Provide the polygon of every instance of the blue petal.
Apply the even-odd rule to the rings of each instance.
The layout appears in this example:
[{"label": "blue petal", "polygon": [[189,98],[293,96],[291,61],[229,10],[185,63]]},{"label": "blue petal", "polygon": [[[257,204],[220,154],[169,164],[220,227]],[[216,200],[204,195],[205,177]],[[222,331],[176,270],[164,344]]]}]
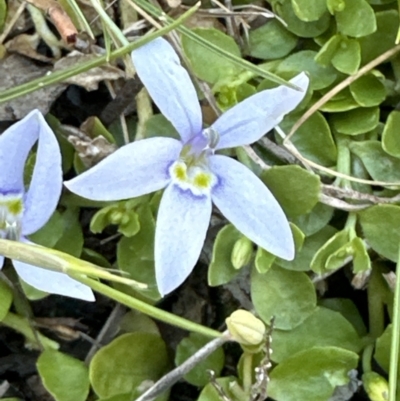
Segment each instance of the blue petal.
[{"label": "blue petal", "polygon": [[4,258],[5,260],[4,256],[0,255],[0,270],[1,270],[4,264]]},{"label": "blue petal", "polygon": [[[92,290],[87,286],[82,284],[63,273],[58,272],[45,269],[24,263],[16,260],[11,260],[20,278],[28,284],[35,288],[48,293],[61,295],[84,300],[87,301],[94,301],[95,299]],[[32,244],[32,243],[24,239],[23,242]]]},{"label": "blue petal", "polygon": [[192,137],[200,132],[202,128],[202,115],[195,88],[186,70],[181,66],[179,58],[172,47],[165,39],[158,38],[153,41],[132,52],[132,59],[138,75],[141,80],[148,91],[151,97],[162,113],[173,125],[176,129],[185,143]]},{"label": "blue petal", "polygon": [[219,155],[210,156],[210,168],[218,178],[218,182],[212,189],[212,200],[226,218],[234,224],[238,230],[256,244],[277,256],[290,261],[294,258],[294,243],[290,227],[285,215],[280,206],[272,194],[257,176],[240,163],[230,158]]},{"label": "blue petal", "polygon": [[62,186],[62,169],[60,149],[56,137],[42,115],[43,114],[37,113],[36,118],[38,126],[38,131],[39,139],[34,169],[30,184],[24,202],[25,209],[22,221],[22,235],[29,235],[35,232],[43,226],[49,219],[56,208],[61,194]]},{"label": "blue petal", "polygon": [[109,201],[126,199],[146,194],[164,188],[170,180],[168,169],[171,164],[178,159],[182,144],[177,140],[170,138],[156,137],[128,144],[122,147],[95,166],[77,177],[64,183],[69,190],[83,197],[94,200]]},{"label": "blue petal", "polygon": [[291,111],[296,108],[304,97],[308,88],[309,80],[305,73],[301,73],[290,81],[304,91],[298,91],[284,86],[262,91],[246,99],[224,113],[211,127],[218,132],[220,139],[216,149],[230,148],[250,144],[258,140],[265,134],[281,122],[284,116]]},{"label": "blue petal", "polygon": [[38,110],[34,110],[23,119],[14,124],[3,133],[0,137],[0,193],[24,193],[23,175],[24,167],[29,152],[38,138],[40,130],[42,116]]},{"label": "blue petal", "polygon": [[180,285],[188,276],[193,269],[199,257],[205,238],[211,215],[212,204],[209,196],[194,196],[189,190],[183,191],[175,185],[171,184],[166,189],[163,195],[158,212],[155,239],[155,258],[156,278],[159,292],[164,295],[172,291]]}]

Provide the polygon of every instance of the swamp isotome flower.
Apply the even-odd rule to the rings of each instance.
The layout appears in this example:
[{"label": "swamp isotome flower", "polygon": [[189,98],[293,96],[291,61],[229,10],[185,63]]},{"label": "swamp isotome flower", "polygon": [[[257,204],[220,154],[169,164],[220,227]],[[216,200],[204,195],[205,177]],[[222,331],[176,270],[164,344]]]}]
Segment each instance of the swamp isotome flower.
[{"label": "swamp isotome flower", "polygon": [[167,41],[159,38],[133,52],[132,57],[137,73],[157,106],[180,134],[181,141],[165,137],[157,137],[138,141],[124,146],[91,169],[65,184],[71,191],[89,199],[109,201],[140,196],[166,187],[158,211],[155,239],[155,264],[158,289],[162,295],[170,292],[183,282],[195,265],[203,245],[210,220],[213,201],[227,219],[231,221],[243,234],[258,245],[276,255],[289,260],[294,257],[294,246],[291,231],[285,215],[274,197],[261,181],[248,168],[231,158],[213,153],[218,150],[253,143],[280,122],[286,114],[295,108],[304,97],[308,84],[308,77],[303,72],[291,81],[304,91],[298,91],[282,86],[253,95],[226,112],[209,128],[203,129],[201,111],[195,89],[186,70],[182,67],[176,54]]},{"label": "swamp isotome flower", "polygon": [[[52,131],[39,111],[35,109],[23,119],[10,127],[0,137],[0,238],[14,240],[29,243],[26,237],[43,227],[55,210],[61,193],[62,181],[61,155],[57,141]],[[44,269],[15,260],[12,260],[13,264],[19,276],[28,284],[42,291],[87,300],[95,300],[90,288],[74,280],[65,274]],[[25,193],[24,178],[24,167],[30,151],[36,142],[38,142],[35,165],[28,190]],[[4,257],[0,255],[0,268],[4,263]]]}]

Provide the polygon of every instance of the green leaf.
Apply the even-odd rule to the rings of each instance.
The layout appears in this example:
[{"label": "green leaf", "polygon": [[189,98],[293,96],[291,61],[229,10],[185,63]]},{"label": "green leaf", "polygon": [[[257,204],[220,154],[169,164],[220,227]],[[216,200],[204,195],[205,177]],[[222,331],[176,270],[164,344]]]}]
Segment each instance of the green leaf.
[{"label": "green leaf", "polygon": [[272,335],[273,341],[273,349],[272,360],[277,363],[280,363],[291,356],[297,353],[317,346],[332,346],[341,348],[358,353],[364,345],[354,328],[348,320],[339,313],[323,307],[317,307],[315,311],[298,326],[292,330],[288,331],[275,330]]},{"label": "green leaf", "polygon": [[293,218],[292,220],[306,236],[310,236],[316,233],[322,229],[327,226],[332,217],[334,210],[333,208],[322,203],[317,203],[313,209],[309,213]]},{"label": "green leaf", "polygon": [[273,194],[289,218],[296,217],[311,211],[318,201],[321,189],[321,185],[319,176],[313,174],[298,166],[290,165],[292,166],[276,166],[264,171],[261,175],[262,180]]},{"label": "green leaf", "polygon": [[360,222],[363,232],[368,243],[376,252],[393,261],[396,262],[398,258],[400,238],[400,207],[395,205],[376,205],[359,212]]},{"label": "green leaf", "polygon": [[345,88],[326,103],[319,109],[324,112],[335,113],[352,110],[360,107],[360,105],[356,102],[349,89],[350,88]]},{"label": "green leaf", "polygon": [[350,150],[361,159],[370,176],[375,180],[393,182],[400,181],[400,161],[399,159],[389,155],[382,149],[382,145],[380,141],[370,141],[351,142],[349,145]]},{"label": "green leaf", "polygon": [[133,392],[144,380],[157,380],[165,373],[168,367],[168,361],[167,350],[164,342],[159,335],[148,333],[136,332],[122,335],[117,338],[97,352],[90,363],[89,371],[90,381],[93,389],[99,397],[103,398],[121,394]]},{"label": "green leaf", "polygon": [[[302,124],[291,139],[294,145],[303,156],[315,162],[324,166],[330,166],[336,163],[337,152],[335,144],[333,140],[330,128],[324,116],[320,113],[316,112]],[[280,125],[284,132],[288,133],[291,128],[302,114],[293,115],[293,114],[286,117]]]},{"label": "green leaf", "polygon": [[359,336],[362,337],[367,334],[367,330],[364,323],[363,319],[360,314],[356,306],[350,299],[344,298],[323,298],[319,301],[319,305],[332,310],[338,312],[348,320],[353,326],[356,330]]},{"label": "green leaf", "polygon": [[64,220],[62,214],[56,210],[52,215],[46,224],[40,229],[33,234],[28,237],[31,241],[38,244],[49,248],[53,248],[62,236],[64,229]]},{"label": "green leaf", "polygon": [[341,113],[333,114],[330,117],[330,121],[333,128],[338,132],[342,134],[351,135],[359,135],[370,131],[377,127],[379,120],[380,111],[378,107],[371,107],[369,108],[360,108],[353,110]]},{"label": "green leaf", "polygon": [[301,271],[306,271],[310,270],[311,262],[314,256],[319,249],[337,232],[336,229],[330,226],[326,226],[313,235],[306,237],[302,249],[296,253],[296,258],[292,261],[286,261],[282,259],[279,259],[275,262],[280,266],[288,270]]},{"label": "green leaf", "polygon": [[337,251],[343,246],[348,244],[349,240],[349,234],[347,230],[342,230],[333,235],[314,255],[310,266],[313,271],[320,274],[324,273],[328,270],[327,264],[329,257]]},{"label": "green leaf", "polygon": [[290,53],[296,46],[298,42],[298,38],[290,32],[276,19],[272,19],[262,26],[249,32],[249,49],[248,54],[253,57],[259,58],[265,60],[271,60],[284,57]]},{"label": "green leaf", "polygon": [[272,254],[260,247],[258,247],[257,250],[254,263],[255,267],[258,272],[258,273],[263,274],[267,272],[272,266],[276,258],[275,255]]},{"label": "green leaf", "polygon": [[231,257],[234,245],[243,235],[232,225],[228,224],[219,231],[214,242],[213,248],[212,259],[208,269],[208,284],[211,286],[217,286],[230,282],[239,272],[234,268]]},{"label": "green leaf", "polygon": [[337,347],[315,347],[310,349],[300,352],[286,359],[273,370],[270,375],[271,380],[268,387],[268,392],[269,396],[278,401],[327,401],[332,395],[336,387],[347,384],[349,380],[348,372],[357,367],[358,359],[358,355],[353,352]]},{"label": "green leaf", "polygon": [[371,61],[394,46],[399,25],[399,18],[397,10],[386,10],[375,13],[377,28],[375,32],[360,39],[362,62],[363,65]]},{"label": "green leaf", "polygon": [[64,224],[63,233],[61,237],[57,242],[54,247],[54,249],[67,253],[78,258],[81,254],[84,240],[81,225],[79,219],[79,208],[69,207],[63,212],[62,216]]},{"label": "green leaf", "polygon": [[310,50],[301,50],[289,56],[281,62],[278,66],[276,73],[284,77],[290,78],[305,70],[310,75],[310,88],[313,90],[319,90],[328,87],[334,82],[337,77],[337,73],[332,66],[325,67],[316,62],[315,59],[317,52]]},{"label": "green leaf", "polygon": [[332,65],[339,71],[343,73],[350,75],[356,73],[360,65],[361,59],[361,51],[360,46],[358,40],[342,37],[339,46],[338,46],[334,55],[332,58]]},{"label": "green leaf", "polygon": [[146,315],[142,313],[135,310],[130,310],[123,316],[119,324],[119,328],[121,333],[133,332],[137,332],[152,333],[160,336],[160,333],[156,323],[152,319]]},{"label": "green leaf", "polygon": [[57,401],[85,401],[89,393],[90,382],[89,384],[88,370],[84,363],[70,356],[54,350],[45,350],[39,357],[37,363],[37,367],[44,386],[55,399]]},{"label": "green leaf", "polygon": [[345,0],[345,6],[342,11],[337,11],[335,15],[338,31],[344,35],[352,36],[357,38],[369,35],[376,31],[377,27],[374,11],[366,0]]},{"label": "green leaf", "polygon": [[324,13],[318,21],[305,22],[298,18],[293,10],[292,3],[289,1],[280,2],[278,1],[273,3],[273,7],[275,12],[284,20],[287,25],[287,29],[291,32],[300,37],[309,38],[313,38],[318,36],[325,32],[329,27],[331,17],[328,13]]},{"label": "green leaf", "polygon": [[[216,376],[219,376],[224,366],[225,358],[223,349],[220,347],[205,359],[199,363],[188,373],[184,377],[184,379],[194,386],[202,387],[208,384],[210,380],[208,370],[211,370],[215,372]],[[184,338],[177,346],[175,358],[175,365],[179,366],[203,347],[211,340],[197,333],[191,333],[188,337]]]},{"label": "green leaf", "polygon": [[275,327],[282,330],[291,330],[302,323],[316,308],[316,296],[313,284],[309,278],[305,273],[289,271],[273,265],[265,274],[260,274],[253,268],[251,280],[251,297],[256,311],[261,318],[268,324],[272,316],[276,316]]},{"label": "green leaf", "polygon": [[384,101],[386,97],[386,89],[384,84],[381,79],[372,73],[361,76],[359,79],[358,79],[350,84],[349,88],[351,93],[353,97],[360,106],[365,107],[371,107],[380,105]]},{"label": "green leaf", "polygon": [[[190,63],[192,69],[196,76],[201,79],[213,84],[224,78],[238,74],[241,70],[232,62],[199,44],[185,35],[182,38],[182,44],[184,52]],[[196,28],[191,31],[204,39],[238,57],[241,56],[239,48],[233,39],[217,29],[211,28]]]},{"label": "green leaf", "polygon": [[390,366],[390,355],[392,335],[392,324],[389,324],[386,328],[384,332],[376,341],[376,345],[375,350],[374,357],[378,363],[381,367],[383,369],[387,372],[389,372]]},{"label": "green leaf", "polygon": [[342,35],[334,35],[329,38],[329,39],[322,47],[319,51],[315,57],[315,60],[320,64],[324,66],[329,66],[330,62],[331,64],[332,59],[335,54],[337,49],[340,44],[342,39]]},{"label": "green leaf", "polygon": [[170,121],[165,118],[162,114],[155,114],[145,121],[145,138],[160,137],[170,137],[175,139],[180,140],[180,136]]},{"label": "green leaf", "polygon": [[[238,386],[236,377],[223,377],[215,379],[219,385],[220,385],[224,392],[228,397],[234,401],[237,401],[232,391],[236,385]],[[197,400],[198,401],[221,401],[221,397],[215,387],[212,383],[208,383],[202,390]]]},{"label": "green leaf", "polygon": [[327,13],[327,9],[326,0],[314,0],[310,2],[309,0],[292,0],[292,6],[295,13],[298,18],[306,22],[319,20],[323,15]]},{"label": "green leaf", "polygon": [[5,318],[11,306],[13,298],[13,295],[11,290],[9,286],[2,280],[0,280],[0,300],[1,298],[0,307],[0,322]]},{"label": "green leaf", "polygon": [[353,273],[356,274],[360,272],[367,271],[371,269],[371,262],[365,242],[359,237],[355,237],[352,241],[353,255]]},{"label": "green leaf", "polygon": [[382,146],[385,151],[390,155],[395,157],[400,158],[400,134],[399,130],[400,124],[400,111],[394,110],[388,116],[382,135]]}]

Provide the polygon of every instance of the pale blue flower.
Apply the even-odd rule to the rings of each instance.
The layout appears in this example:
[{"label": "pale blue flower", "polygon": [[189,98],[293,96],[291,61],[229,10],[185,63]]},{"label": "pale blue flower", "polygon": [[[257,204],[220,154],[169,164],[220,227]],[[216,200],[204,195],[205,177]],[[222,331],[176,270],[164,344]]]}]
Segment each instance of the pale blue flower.
[{"label": "pale blue flower", "polygon": [[[23,119],[10,127],[0,137],[0,238],[30,243],[26,237],[34,233],[44,226],[55,210],[61,193],[62,181],[61,155],[57,141],[52,131],[39,111],[35,109]],[[48,270],[14,260],[12,262],[19,276],[28,284],[42,291],[87,300],[95,300],[90,288],[74,280],[64,273]],[[24,177],[24,169],[28,155],[36,142],[38,143],[35,164],[29,187],[25,192]],[[0,269],[4,263],[4,257],[0,255]]]},{"label": "pale blue flower", "polygon": [[226,112],[209,128],[203,129],[201,111],[195,89],[186,70],[182,67],[176,54],[167,41],[159,38],[133,52],[132,57],[137,73],[157,106],[180,134],[181,141],[165,137],[156,137],[135,142],[122,147],[90,170],[65,183],[72,192],[93,200],[111,201],[135,197],[165,188],[158,212],[155,239],[155,263],[157,286],[162,295],[170,292],[180,285],[191,272],[199,257],[210,221],[213,202],[225,217],[235,225],[237,229],[258,245],[279,257],[290,260],[294,257],[294,244],[290,228],[282,209],[266,186],[246,167],[232,158],[216,154],[215,151],[253,143],[279,123],[287,113],[294,109],[304,97],[308,84],[308,77],[303,72],[291,81],[304,91],[298,91],[282,86],[255,94]]}]

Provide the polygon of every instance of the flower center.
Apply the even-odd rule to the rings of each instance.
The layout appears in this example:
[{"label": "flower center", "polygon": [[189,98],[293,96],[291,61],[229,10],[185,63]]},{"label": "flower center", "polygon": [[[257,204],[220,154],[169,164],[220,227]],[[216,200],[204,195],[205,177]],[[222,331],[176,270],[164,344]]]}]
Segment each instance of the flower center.
[{"label": "flower center", "polygon": [[12,240],[19,240],[21,235],[21,224],[23,211],[24,209],[23,205],[22,194],[0,194],[0,238],[4,238]]},{"label": "flower center", "polygon": [[204,195],[209,193],[216,180],[215,176],[208,170],[207,166],[203,164],[187,163],[185,160],[181,159],[172,164],[169,171],[172,179],[174,183],[184,190],[190,190],[194,195],[199,196]]}]

